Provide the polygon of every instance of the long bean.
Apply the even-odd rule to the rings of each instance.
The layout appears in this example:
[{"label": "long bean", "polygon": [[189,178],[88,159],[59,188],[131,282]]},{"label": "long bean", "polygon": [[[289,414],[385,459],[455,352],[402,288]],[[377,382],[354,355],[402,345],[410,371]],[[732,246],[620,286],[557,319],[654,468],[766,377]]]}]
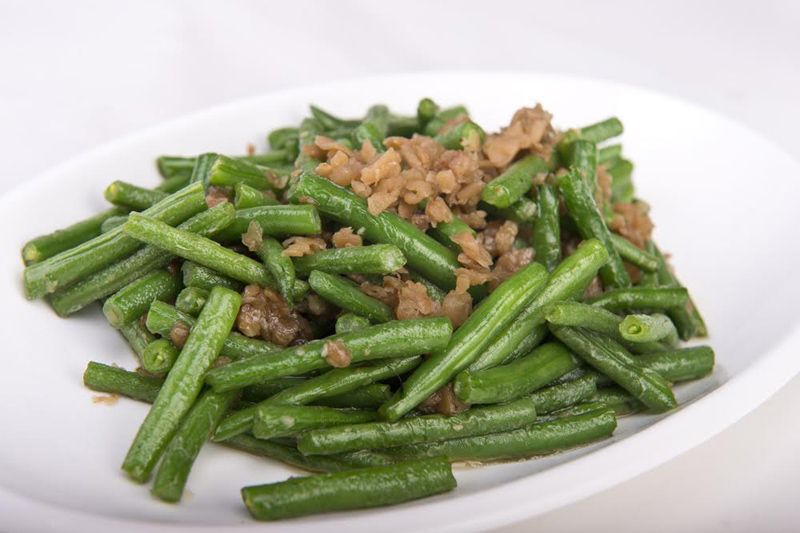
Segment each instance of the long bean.
[{"label": "long bean", "polygon": [[290,257],[283,255],[283,246],[275,239],[271,237],[264,237],[257,251],[257,255],[267,267],[280,288],[280,292],[291,308],[294,306],[294,288],[296,281],[296,274],[295,267]]},{"label": "long bean", "polygon": [[598,165],[612,165],[620,160],[622,153],[622,144],[614,144],[612,145],[604,146],[598,150],[598,159],[597,161]]},{"label": "long bean", "polygon": [[208,170],[207,177],[207,183],[216,186],[232,187],[239,183],[243,183],[260,190],[272,190],[279,193],[283,186],[283,181],[279,174],[273,169],[231,158],[223,155],[219,155]]},{"label": "long bean", "polygon": [[530,352],[547,334],[543,312],[545,306],[553,302],[571,298],[582,292],[587,284],[595,277],[599,268],[607,261],[608,255],[603,245],[594,238],[581,244],[575,252],[564,260],[551,274],[545,286],[539,294],[513,322],[496,335],[480,357],[470,366],[470,370],[480,370],[501,364],[514,354],[524,355]]},{"label": "long bean", "polygon": [[237,210],[240,210],[268,205],[279,205],[279,202],[273,197],[261,190],[256,189],[244,183],[239,182],[234,187],[234,205]]},{"label": "long bean", "polygon": [[534,402],[539,414],[543,414],[552,413],[572,406],[581,402],[586,401],[593,397],[597,390],[596,379],[593,375],[591,376],[583,376],[570,381],[549,386],[538,390],[531,394],[530,397]]},{"label": "long bean", "polygon": [[538,206],[539,212],[533,227],[533,246],[536,252],[535,260],[545,266],[549,272],[553,271],[561,261],[562,252],[561,247],[559,204],[558,194],[554,185],[543,184],[537,187]]},{"label": "long bean", "polygon": [[676,345],[678,336],[675,327],[670,319],[665,315],[656,313],[651,315],[629,315],[620,323],[619,328],[620,335],[629,342],[648,342],[664,340],[668,345]]},{"label": "long bean", "polygon": [[395,421],[408,412],[474,362],[490,342],[492,337],[515,320],[520,313],[537,295],[545,284],[548,277],[546,270],[539,263],[531,263],[520,270],[496,288],[470,316],[454,334],[446,348],[432,354],[405,382],[392,399],[381,407],[380,412],[383,418],[390,421]]},{"label": "long bean", "polygon": [[378,467],[298,478],[292,478],[286,481],[265,485],[242,488],[242,498],[252,516],[259,520],[276,520],[318,513],[391,505],[451,490],[457,485],[452,473],[450,463],[442,457],[425,460],[406,462],[384,467]]},{"label": "long bean", "polygon": [[130,346],[140,361],[143,359],[144,353],[147,348],[152,342],[156,340],[155,336],[147,330],[140,320],[134,320],[134,321],[124,325],[118,329]]},{"label": "long bean", "polygon": [[556,337],[597,370],[606,375],[654,411],[661,412],[674,408],[678,405],[665,379],[655,371],[640,366],[632,356],[621,346],[610,338],[578,328],[551,325],[550,329]]},{"label": "long bean", "polygon": [[590,304],[609,310],[638,309],[652,309],[665,310],[685,306],[688,301],[688,293],[685,288],[643,287],[635,287],[609,291],[599,297],[589,300]]},{"label": "long bean", "polygon": [[202,387],[204,374],[210,369],[220,352],[224,341],[232,327],[241,303],[241,296],[227,289],[217,287],[212,290],[208,300],[185,344],[173,368],[168,375],[153,405],[129,450],[122,467],[135,481],[145,482],[163,452],[179,423],[196,399]]},{"label": "long bean", "polygon": [[566,151],[565,166],[570,166],[576,169],[583,177],[593,199],[595,197],[596,185],[597,147],[595,143],[591,141],[582,139],[578,139],[570,143]]},{"label": "long bean", "polygon": [[368,210],[366,200],[343,188],[312,173],[304,172],[293,180],[286,193],[287,200],[293,203],[311,203],[324,215],[352,227],[358,232],[363,227],[363,236],[374,243],[393,244],[399,248],[407,260],[409,266],[444,289],[451,290],[455,287],[454,269],[461,268],[454,253],[431,237],[425,234],[412,224],[391,213],[385,211],[374,217]]},{"label": "long bean", "polygon": [[488,461],[527,458],[537,455],[547,454],[585,444],[611,435],[616,428],[616,418],[612,409],[606,409],[575,416],[537,423],[528,427],[508,432],[456,439],[433,443],[394,448],[386,452],[397,460],[404,460],[430,457],[445,456],[452,461]]},{"label": "long bean", "polygon": [[204,289],[197,287],[192,287],[190,286],[183,289],[176,298],[175,303],[175,307],[180,311],[188,314],[192,316],[198,316],[208,298],[209,290]]},{"label": "long bean", "polygon": [[217,286],[224,287],[239,292],[244,288],[244,284],[227,276],[223,275],[208,267],[189,261],[185,261],[181,267],[183,284],[187,287],[202,289],[208,291]]},{"label": "long bean", "polygon": [[[667,313],[673,321],[682,339],[687,340],[696,335],[702,337],[707,336],[707,328],[704,321],[690,295],[688,301],[685,306],[674,307],[667,310]],[[657,246],[653,242],[648,243],[649,248],[658,261],[657,276],[659,284],[668,287],[684,287],[672,272],[666,262],[665,258]]]},{"label": "long bean", "polygon": [[602,121],[576,129],[572,129],[564,133],[561,143],[563,145],[570,143],[575,140],[580,139],[598,143],[623,134],[623,126],[620,120],[616,117],[612,117]]},{"label": "long bean", "polygon": [[[151,304],[148,314],[146,325],[149,330],[163,336],[169,336],[172,329],[176,323],[182,322],[192,329],[196,320],[193,316],[182,312],[164,302],[156,301]],[[225,340],[220,355],[233,359],[240,359],[275,353],[278,347],[264,340],[248,337],[236,332],[231,332]]]},{"label": "long bean", "polygon": [[[353,391],[366,384],[403,374],[416,368],[420,362],[419,356],[403,359],[391,360],[364,367],[336,369],[315,378],[307,380],[268,396],[261,404],[278,405],[303,405],[307,404]],[[249,430],[252,426],[252,420],[258,406],[253,406],[241,410],[228,416],[221,424],[214,436],[215,440],[224,440]],[[260,385],[254,385],[255,389],[264,388],[269,382]]]},{"label": "long bean", "polygon": [[433,442],[444,440],[509,431],[531,425],[536,419],[536,405],[531,398],[523,398],[507,404],[470,409],[452,417],[441,415],[425,415],[401,420],[395,423],[380,422],[352,425],[344,425],[330,428],[315,430],[302,434],[298,438],[298,449],[306,455],[321,454],[332,454],[363,449],[386,448]]},{"label": "long bean", "polygon": [[649,253],[641,249],[626,239],[616,234],[610,234],[612,244],[622,259],[630,263],[647,272],[654,272],[658,267],[658,261],[656,257]]},{"label": "long bean", "polygon": [[544,344],[536,348],[528,355],[511,363],[484,370],[474,371],[467,370],[457,375],[454,384],[454,392],[461,401],[470,404],[485,404],[500,403],[518,398],[544,386],[570,371],[580,366],[580,362],[562,344],[553,342]]},{"label": "long bean", "polygon": [[314,291],[328,301],[344,310],[366,318],[375,323],[385,323],[392,320],[393,314],[392,308],[376,299],[365,294],[351,281],[342,277],[315,270],[310,273],[309,283]]},{"label": "long bean", "polygon": [[692,347],[642,355],[635,359],[639,364],[656,372],[668,380],[674,382],[698,379],[707,375],[712,372],[715,362],[715,353],[708,345]]},{"label": "long bean", "polygon": [[145,210],[168,196],[165,192],[141,187],[122,181],[118,180],[109,185],[104,192],[104,196],[106,200],[115,205],[138,211]]},{"label": "long bean", "polygon": [[123,208],[115,207],[56,231],[32,239],[25,244],[22,249],[22,255],[25,265],[29,266],[43,261],[86,242],[100,235],[103,223],[110,218],[127,214],[128,210]]},{"label": "long bean", "polygon": [[344,408],[371,409],[376,409],[391,397],[391,390],[389,386],[385,384],[373,383],[374,384],[365,385],[351,391],[328,397],[321,398],[313,402],[314,405],[321,405],[329,407]]},{"label": "long bean", "polygon": [[159,378],[148,377],[116,367],[96,362],[90,362],[84,372],[83,379],[85,386],[96,391],[114,394],[121,394],[142,401],[152,403],[158,395],[164,380]]},{"label": "long bean", "polygon": [[247,209],[237,210],[233,223],[217,236],[218,240],[225,242],[239,242],[242,236],[248,229],[250,223],[254,221],[259,224],[264,235],[275,236],[300,235],[315,235],[321,232],[321,223],[317,210],[312,206],[274,205],[266,205]]},{"label": "long bean", "polygon": [[[75,247],[26,268],[24,274],[26,295],[28,299],[39,298],[102,269],[137,250],[142,244],[124,233],[121,227],[98,236]],[[185,188],[171,195],[144,212],[144,216],[151,217],[158,222],[165,225],[180,223],[206,208],[201,184]]]},{"label": "long bean", "polygon": [[342,334],[360,330],[369,327],[370,323],[368,319],[353,313],[346,313],[337,318],[335,326],[335,332],[338,334]]},{"label": "long bean", "polygon": [[608,251],[609,256],[608,263],[599,270],[605,285],[624,288],[631,285],[630,278],[618,253],[611,243],[609,230],[599,211],[582,175],[577,170],[573,169],[568,173],[558,177],[558,185],[570,215],[575,222],[581,237],[585,239],[595,238],[601,241]]},{"label": "long bean", "polygon": [[507,208],[522,197],[532,187],[533,179],[538,173],[549,172],[551,168],[549,163],[543,159],[536,156],[530,155],[514,163],[502,174],[490,182],[482,189],[481,196],[482,200],[494,206],[501,208]]},{"label": "long bean", "polygon": [[202,447],[206,443],[220,421],[235,399],[236,392],[219,393],[208,391],[201,396],[182,421],[180,425],[163,454],[163,458],[156,474],[152,491],[154,495],[163,500],[175,503],[181,499],[192,466]]},{"label": "long bean", "polygon": [[213,369],[206,375],[206,381],[218,391],[231,390],[285,376],[298,375],[330,366],[321,354],[327,343],[340,342],[349,354],[352,363],[372,359],[408,357],[433,352],[446,346],[452,333],[452,326],[447,318],[436,317],[398,321],[377,325],[358,331],[308,342],[304,345],[293,347],[265,356],[258,356]]},{"label": "long bean", "polygon": [[[148,245],[127,258],[110,265],[57,293],[51,296],[51,304],[60,316],[66,316],[95,301],[110,295],[136,280],[158,268],[165,266],[176,257],[167,251]],[[178,226],[180,229],[206,236],[212,235],[232,222],[234,209],[227,202],[198,214]]]},{"label": "long bean", "polygon": [[257,438],[268,439],[280,437],[293,436],[306,431],[327,427],[371,422],[377,418],[377,414],[374,410],[352,409],[339,409],[322,406],[307,406],[271,405],[267,404],[258,407],[255,414],[252,432]]},{"label": "long bean", "polygon": [[161,338],[149,343],[145,349],[141,357],[142,366],[149,374],[159,375],[168,373],[174,365],[181,351],[173,345],[167,338]]},{"label": "long bean", "polygon": [[141,317],[155,300],[168,301],[176,297],[181,286],[180,281],[177,276],[171,274],[165,269],[159,269],[128,285],[107,299],[103,306],[103,312],[111,325],[117,328]]},{"label": "long bean", "polygon": [[374,245],[320,250],[310,255],[294,258],[294,267],[299,275],[309,275],[313,269],[332,274],[390,274],[405,265],[406,260],[399,248],[393,245],[383,244]]}]

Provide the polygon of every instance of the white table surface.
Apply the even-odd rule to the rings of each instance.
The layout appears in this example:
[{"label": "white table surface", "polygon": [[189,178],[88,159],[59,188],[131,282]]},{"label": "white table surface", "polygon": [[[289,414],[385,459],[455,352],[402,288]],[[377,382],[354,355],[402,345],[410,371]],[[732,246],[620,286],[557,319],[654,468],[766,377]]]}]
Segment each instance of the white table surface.
[{"label": "white table surface", "polygon": [[[0,144],[3,156],[0,188],[7,190],[55,164],[109,140],[212,105],[273,90],[327,80],[396,72],[492,69],[566,73],[598,77],[656,89],[707,106],[751,126],[800,159],[798,88],[800,75],[800,3],[791,1],[639,2],[513,2],[427,1],[252,2],[80,1],[4,1],[0,7]],[[507,528],[502,532],[595,530],[600,531],[800,531],[800,424],[796,414],[800,401],[800,378],[794,378],[780,393],[731,428],[692,451],[640,477],[575,504]],[[754,184],[761,177],[753,170]]]}]

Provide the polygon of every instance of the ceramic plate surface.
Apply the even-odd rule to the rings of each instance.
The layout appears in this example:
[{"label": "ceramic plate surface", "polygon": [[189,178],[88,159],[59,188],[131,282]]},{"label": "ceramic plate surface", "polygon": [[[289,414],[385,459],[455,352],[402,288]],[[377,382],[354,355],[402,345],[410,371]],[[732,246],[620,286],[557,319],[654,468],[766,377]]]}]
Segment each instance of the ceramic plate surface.
[{"label": "ceramic plate surface", "polygon": [[[765,400],[800,369],[798,250],[792,244],[800,219],[800,168],[790,157],[757,134],[725,118],[675,99],[629,86],[563,76],[487,73],[395,76],[293,89],[215,108],[112,143],[64,164],[0,198],[0,298],[2,302],[3,364],[0,381],[4,408],[0,412],[0,522],[6,531],[74,530],[93,531],[194,530],[213,525],[225,531],[273,528],[283,531],[414,532],[472,531],[509,523],[573,502],[650,469],[713,436]],[[311,102],[342,115],[360,115],[371,103],[384,102],[397,112],[412,113],[420,96],[430,96],[442,104],[466,103],[475,119],[489,131],[507,123],[516,108],[541,101],[559,127],[583,125],[615,114],[625,122],[624,151],[636,164],[634,177],[640,196],[651,204],[657,242],[673,255],[678,275],[691,289],[709,325],[719,362],[713,376],[675,389],[682,407],[666,416],[636,416],[622,419],[614,437],[584,448],[546,458],[472,469],[457,467],[458,489],[448,494],[385,509],[310,517],[268,526],[250,521],[239,497],[241,486],[280,480],[300,472],[215,445],[206,446],[193,470],[185,499],[178,507],[154,500],[147,488],[128,481],[118,468],[148,406],[124,399],[112,406],[91,401],[95,394],[82,387],[82,374],[89,360],[136,367],[130,351],[95,306],[67,320],[57,318],[43,301],[25,302],[21,286],[22,266],[18,251],[26,240],[104,209],[102,190],[115,179],[153,186],[159,181],[152,161],[158,154],[241,153],[249,141],[261,146],[267,130],[300,121]]]}]

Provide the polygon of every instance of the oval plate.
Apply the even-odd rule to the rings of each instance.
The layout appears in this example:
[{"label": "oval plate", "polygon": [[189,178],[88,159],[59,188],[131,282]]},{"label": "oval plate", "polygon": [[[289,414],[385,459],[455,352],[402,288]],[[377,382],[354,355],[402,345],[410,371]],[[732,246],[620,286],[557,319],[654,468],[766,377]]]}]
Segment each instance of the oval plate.
[{"label": "oval plate", "polygon": [[658,243],[674,254],[678,274],[691,289],[708,322],[719,363],[713,376],[675,389],[682,407],[666,416],[639,415],[623,419],[613,438],[580,449],[536,460],[456,470],[459,486],[453,493],[390,508],[311,517],[280,523],[281,531],[346,530],[350,533],[382,531],[470,531],[503,525],[568,504],[648,470],[713,436],[765,400],[800,369],[800,334],[796,329],[800,291],[795,268],[799,255],[792,243],[800,218],[795,202],[800,198],[800,168],[789,156],[756,134],[723,117],[666,96],[636,88],[593,80],[547,75],[486,73],[392,76],[288,90],[204,111],[107,145],[60,166],[0,198],[0,296],[3,302],[4,365],[0,378],[5,407],[0,414],[0,512],[6,529],[20,531],[62,530],[65,523],[85,531],[197,530],[198,526],[214,526],[223,531],[264,528],[249,519],[239,497],[241,486],[277,481],[300,472],[214,445],[206,446],[192,473],[185,499],[178,507],[154,500],[147,488],[127,481],[118,468],[148,406],[123,399],[113,406],[92,402],[94,394],[83,387],[81,377],[89,359],[134,368],[136,364],[120,336],[108,326],[96,306],[66,320],[58,319],[44,302],[25,302],[21,286],[20,247],[31,237],[58,228],[103,209],[102,190],[115,178],[152,186],[159,181],[152,162],[158,154],[242,153],[249,141],[263,147],[267,130],[300,121],[311,102],[342,115],[360,115],[371,103],[384,102],[397,112],[412,113],[420,96],[430,96],[444,105],[466,103],[477,121],[490,131],[507,124],[516,108],[541,101],[559,127],[580,126],[615,114],[625,122],[624,151],[636,164],[635,179],[639,195],[651,204]]}]

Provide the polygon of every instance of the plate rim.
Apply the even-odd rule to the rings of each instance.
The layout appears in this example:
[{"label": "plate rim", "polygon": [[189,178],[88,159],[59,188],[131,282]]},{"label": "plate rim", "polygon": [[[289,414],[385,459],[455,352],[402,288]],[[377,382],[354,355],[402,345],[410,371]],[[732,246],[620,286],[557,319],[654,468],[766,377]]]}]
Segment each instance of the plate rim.
[{"label": "plate rim", "polygon": [[[490,488],[442,502],[432,501],[427,505],[438,505],[438,515],[448,514],[443,508],[471,508],[482,512],[471,512],[469,516],[448,524],[441,519],[426,522],[422,531],[468,531],[506,525],[573,503],[647,472],[708,440],[748,414],[774,394],[800,371],[800,358],[792,357],[793,349],[800,347],[800,326],[796,325],[781,340],[742,370],[713,390],[674,413],[627,437],[569,462]],[[196,121],[231,112],[235,109],[256,105],[261,101],[290,96],[292,92],[334,90],[360,83],[396,82],[437,78],[468,78],[478,76],[494,76],[527,81],[544,80],[598,84],[668,100],[710,116],[759,139],[782,154],[797,167],[799,162],[785,149],[762,133],[716,110],[704,107],[692,101],[646,87],[593,77],[546,72],[522,72],[510,70],[454,70],[441,72],[398,73],[349,78],[322,83],[307,84],[266,92],[200,109],[117,138],[90,149],[53,166],[0,196],[0,208],[34,187],[110,153]],[[221,531],[265,526],[256,522],[233,525],[184,524],[142,521],[96,514],[39,501],[0,486],[0,508],[14,513],[0,513],[11,518],[23,515],[29,518],[43,516],[50,525],[62,520],[77,521],[90,532],[114,526],[122,529],[186,531],[212,527]],[[640,449],[643,445],[652,452],[634,461],[615,461],[626,467],[579,483],[564,476],[579,462],[584,469],[601,467],[611,458],[624,457],[631,446]],[[548,497],[532,502],[514,495],[535,476],[537,481],[570,486],[560,488]],[[395,518],[402,521],[408,509],[401,506],[380,511],[382,520]],[[36,529],[44,524],[35,519],[15,525]],[[342,514],[327,515],[335,526],[341,523]],[[287,527],[310,525],[301,520],[282,523]],[[683,431],[691,430],[692,438],[673,439]],[[359,520],[359,514],[351,514],[347,520]]]}]

